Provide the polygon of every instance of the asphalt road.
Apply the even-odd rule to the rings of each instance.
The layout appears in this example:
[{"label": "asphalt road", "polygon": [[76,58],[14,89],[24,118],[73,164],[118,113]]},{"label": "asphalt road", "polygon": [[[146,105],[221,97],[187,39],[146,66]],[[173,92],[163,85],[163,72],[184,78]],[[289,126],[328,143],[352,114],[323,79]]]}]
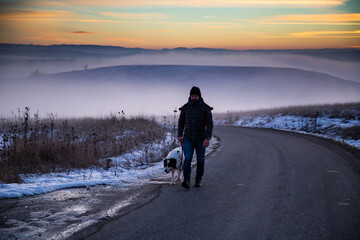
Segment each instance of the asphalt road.
[{"label": "asphalt road", "polygon": [[360,160],[329,141],[308,136],[271,130],[216,126],[213,133],[221,139],[222,145],[217,151],[206,158],[202,188],[193,188],[195,168],[192,172],[192,189],[184,190],[179,183],[175,186],[163,185],[159,196],[149,203],[129,213],[98,228],[96,233],[86,237],[86,239],[360,239],[360,174],[351,167],[349,162],[359,162]]}]

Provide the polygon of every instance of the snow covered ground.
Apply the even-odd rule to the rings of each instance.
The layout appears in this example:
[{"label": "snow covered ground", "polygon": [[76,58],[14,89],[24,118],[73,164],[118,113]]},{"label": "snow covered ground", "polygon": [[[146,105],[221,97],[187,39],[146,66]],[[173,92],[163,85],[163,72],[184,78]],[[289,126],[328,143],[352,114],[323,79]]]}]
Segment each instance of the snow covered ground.
[{"label": "snow covered ground", "polygon": [[[360,126],[360,118],[359,116],[354,119],[336,118],[331,118],[325,115],[313,118],[302,116],[287,115],[277,114],[278,115],[241,116],[238,121],[237,121],[231,125],[237,126],[248,127],[255,127],[268,128],[288,131],[299,132],[299,133],[315,135],[320,137],[329,138],[337,141],[346,143],[347,144],[360,149],[360,139],[354,140],[356,139],[345,138],[338,133],[347,128],[356,126]],[[227,124],[227,120],[219,120],[215,123],[223,126]]]},{"label": "snow covered ground", "polygon": [[[39,175],[32,175],[22,176],[24,183],[20,184],[0,184],[0,198],[9,198],[41,194],[67,188],[82,187],[100,185],[123,186],[127,186],[135,184],[142,184],[157,178],[162,178],[167,176],[164,170],[162,161],[154,162],[152,158],[147,161],[139,161],[146,158],[146,153],[145,148],[148,148],[147,155],[156,158],[162,157],[161,144],[154,143],[147,146],[144,145],[142,149],[111,158],[111,167],[107,170],[99,167],[95,168],[78,170],[73,170],[69,172],[62,172]],[[242,116],[232,125],[236,126],[269,128],[310,134],[343,142],[360,149],[360,139],[345,139],[339,134],[339,130],[355,126],[360,126],[360,117],[353,119],[335,118],[331,118],[327,116],[319,116],[316,120],[315,126],[315,119],[302,116],[286,115],[278,114],[276,115]],[[218,140],[215,136],[210,143],[210,147],[207,150],[207,154],[214,150],[215,146],[218,144]],[[221,125],[227,125],[226,120],[218,120],[214,123]],[[169,136],[167,142],[171,137]]]},{"label": "snow covered ground", "polygon": [[[73,170],[69,172],[62,172],[39,175],[34,175],[22,176],[24,183],[18,184],[14,183],[10,184],[0,184],[0,198],[10,198],[26,196],[37,194],[41,194],[67,188],[94,186],[98,185],[127,186],[134,184],[142,184],[151,180],[169,175],[164,172],[163,161],[152,163],[151,159],[146,163],[142,165],[139,165],[139,159],[145,159],[145,149],[143,149],[124,154],[120,156],[111,158],[112,162],[112,166],[107,170],[99,167],[95,168],[79,170]],[[160,144],[151,144],[148,148],[148,155],[161,158],[161,148]],[[215,137],[210,141],[210,145],[206,150],[206,155],[213,151],[218,143],[218,139]]]}]

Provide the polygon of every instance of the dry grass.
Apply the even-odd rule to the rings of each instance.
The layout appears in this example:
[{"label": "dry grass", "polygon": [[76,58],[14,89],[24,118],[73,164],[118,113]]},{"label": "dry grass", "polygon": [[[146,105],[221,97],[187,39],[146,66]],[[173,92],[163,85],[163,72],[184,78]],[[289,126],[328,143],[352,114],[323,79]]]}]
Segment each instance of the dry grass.
[{"label": "dry grass", "polygon": [[340,135],[341,135],[343,139],[350,139],[359,140],[360,138],[360,126],[354,126],[352,127],[341,129]]},{"label": "dry grass", "polygon": [[35,113],[32,118],[28,107],[17,116],[10,119],[1,119],[0,126],[0,147],[0,180],[7,183],[16,182],[22,182],[18,174],[45,173],[59,171],[68,171],[73,168],[87,168],[91,166],[99,166],[99,159],[105,159],[109,157],[120,155],[134,149],[140,148],[144,144],[158,141],[165,136],[166,129],[153,119],[147,119],[143,117],[138,117],[126,118],[124,113],[110,114],[109,116],[101,118],[82,118],[64,119],[58,118],[53,114],[48,114],[47,118],[41,120],[38,113]]},{"label": "dry grass", "polygon": [[360,102],[352,102],[350,103],[324,104],[310,105],[303,105],[280,107],[276,108],[262,109],[247,111],[230,111],[223,113],[214,113],[213,116],[215,120],[227,120],[227,123],[233,123],[237,121],[244,116],[251,116],[274,115],[290,115],[307,117],[314,118],[325,115],[331,118],[344,118],[349,120],[354,119],[359,116],[360,108]]}]

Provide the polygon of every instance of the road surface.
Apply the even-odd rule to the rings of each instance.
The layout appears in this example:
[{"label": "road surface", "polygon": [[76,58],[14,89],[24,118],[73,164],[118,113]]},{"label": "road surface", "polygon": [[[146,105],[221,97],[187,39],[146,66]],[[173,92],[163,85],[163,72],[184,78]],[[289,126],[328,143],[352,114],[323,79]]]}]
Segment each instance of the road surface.
[{"label": "road surface", "polygon": [[216,126],[213,133],[221,138],[221,146],[217,151],[206,158],[202,188],[193,188],[195,168],[192,172],[192,189],[184,190],[179,183],[175,186],[163,185],[159,196],[152,201],[115,220],[81,233],[77,238],[96,239],[360,239],[360,174],[351,167],[349,162],[359,162],[360,160],[333,143],[316,137],[265,129],[256,129]]}]

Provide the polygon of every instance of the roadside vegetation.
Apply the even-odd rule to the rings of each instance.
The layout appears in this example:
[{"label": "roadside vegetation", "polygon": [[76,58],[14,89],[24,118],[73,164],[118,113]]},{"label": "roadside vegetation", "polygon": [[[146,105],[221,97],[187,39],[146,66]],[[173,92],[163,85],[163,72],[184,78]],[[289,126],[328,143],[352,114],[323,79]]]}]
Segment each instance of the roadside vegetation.
[{"label": "roadside vegetation", "polygon": [[262,109],[250,111],[234,111],[223,113],[215,113],[214,116],[215,121],[219,124],[232,124],[237,126],[254,127],[261,127],[304,132],[329,136],[337,140],[345,141],[349,144],[354,146],[360,149],[360,102],[354,102],[350,103],[325,104],[317,105],[309,105],[291,106],[267,109]]},{"label": "roadside vegetation", "polygon": [[53,113],[48,114],[46,118],[40,118],[38,113],[31,113],[27,106],[23,111],[19,110],[16,116],[0,120],[0,181],[7,183],[21,183],[21,175],[68,171],[74,169],[88,168],[94,166],[108,168],[112,161],[105,161],[111,157],[118,156],[139,149],[146,149],[146,155],[145,159],[140,159],[138,165],[146,164],[152,161],[159,161],[158,156],[151,156],[151,151],[147,148],[152,147],[151,143],[157,143],[162,146],[161,150],[164,154],[170,150],[174,142],[165,141],[169,131],[167,125],[160,124],[152,117],[126,117],[124,112],[112,113],[105,117],[97,118],[59,118]]},{"label": "roadside vegetation", "polygon": [[350,103],[323,104],[309,105],[301,105],[289,106],[273,108],[267,108],[248,111],[230,111],[223,113],[214,113],[214,120],[226,120],[229,124],[233,123],[237,121],[243,116],[253,116],[276,115],[288,115],[308,117],[327,116],[330,118],[338,118],[353,119],[359,116],[360,108],[360,102],[354,102]]}]

